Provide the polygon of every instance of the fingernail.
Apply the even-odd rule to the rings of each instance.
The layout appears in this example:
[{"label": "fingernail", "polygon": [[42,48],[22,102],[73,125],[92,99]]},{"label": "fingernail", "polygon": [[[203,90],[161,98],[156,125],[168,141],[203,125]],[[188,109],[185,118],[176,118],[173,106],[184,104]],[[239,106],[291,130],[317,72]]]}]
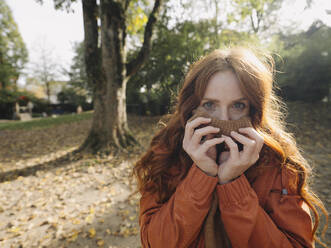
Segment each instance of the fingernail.
[{"label": "fingernail", "polygon": [[231,131],[231,135],[236,134],[238,133],[234,131]]}]

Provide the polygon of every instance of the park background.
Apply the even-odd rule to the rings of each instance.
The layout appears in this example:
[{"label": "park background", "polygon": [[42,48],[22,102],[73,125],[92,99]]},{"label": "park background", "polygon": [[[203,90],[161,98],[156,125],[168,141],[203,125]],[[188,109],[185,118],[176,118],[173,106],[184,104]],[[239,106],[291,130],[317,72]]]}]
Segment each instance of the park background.
[{"label": "park background", "polygon": [[[138,205],[139,195],[135,193],[135,183],[132,173],[133,164],[146,149],[153,135],[160,127],[158,121],[172,111],[178,90],[191,63],[211,50],[231,45],[249,46],[259,51],[271,51],[278,71],[275,78],[276,93],[286,102],[288,128],[295,136],[299,146],[314,169],[313,188],[329,210],[331,201],[330,186],[331,167],[329,162],[331,157],[330,128],[331,36],[331,2],[326,0],[259,0],[153,1],[145,0],[117,1],[31,0],[0,0],[0,226],[0,247],[139,247]],[[331,229],[328,228],[325,241],[330,245]],[[115,32],[117,39],[112,40],[107,34],[110,30]],[[119,19],[119,26],[109,25]],[[114,94],[119,94],[120,100],[115,100]]]}]

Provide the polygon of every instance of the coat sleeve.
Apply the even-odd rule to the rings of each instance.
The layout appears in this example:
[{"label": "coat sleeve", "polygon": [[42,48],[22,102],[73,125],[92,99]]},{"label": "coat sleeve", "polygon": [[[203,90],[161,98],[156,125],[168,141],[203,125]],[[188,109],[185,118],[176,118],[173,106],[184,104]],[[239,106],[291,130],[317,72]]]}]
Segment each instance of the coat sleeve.
[{"label": "coat sleeve", "polygon": [[209,210],[212,198],[212,194],[217,184],[217,177],[211,177],[202,172],[194,163],[187,175],[178,186],[175,192],[167,202],[163,204],[157,204],[155,195],[146,193],[142,195],[140,203],[140,214],[139,219],[141,239],[143,247],[147,247],[160,248],[165,247],[169,248],[186,247],[190,245],[196,240],[198,236],[205,217]]},{"label": "coat sleeve", "polygon": [[[227,184],[217,186],[217,192],[219,199],[219,205],[221,217],[233,248],[253,248],[257,247],[280,248],[309,248],[314,247],[312,232],[312,221],[309,213],[303,207],[303,201],[294,188],[289,183],[283,184],[284,181],[288,182],[294,177],[287,173],[278,173],[274,181],[272,189],[267,198],[265,207],[263,208],[259,205],[259,201],[257,195],[244,174],[235,180]],[[281,194],[283,189],[287,189],[282,192],[286,195]]]}]

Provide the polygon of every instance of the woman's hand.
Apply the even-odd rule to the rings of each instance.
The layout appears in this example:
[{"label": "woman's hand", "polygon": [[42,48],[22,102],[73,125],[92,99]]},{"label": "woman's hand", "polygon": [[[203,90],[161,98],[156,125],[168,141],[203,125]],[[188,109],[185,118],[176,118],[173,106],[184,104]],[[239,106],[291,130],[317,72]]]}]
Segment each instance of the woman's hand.
[{"label": "woman's hand", "polygon": [[210,135],[219,132],[220,129],[211,126],[207,126],[202,128],[196,129],[198,127],[203,124],[207,124],[212,120],[209,118],[198,117],[192,121],[188,122],[185,127],[185,131],[183,141],[183,148],[199,168],[204,171],[207,175],[214,176],[218,175],[218,166],[216,162],[216,150],[215,146],[225,140],[224,138],[213,138],[207,139],[202,143],[201,141],[204,136],[211,137]]},{"label": "woman's hand", "polygon": [[264,139],[256,130],[251,127],[241,128],[240,127],[239,132],[247,135],[248,137],[233,131],[231,132],[231,136],[243,145],[243,150],[239,152],[238,147],[231,137],[223,135],[225,142],[228,146],[230,150],[229,152],[227,151],[221,153],[219,158],[220,164],[218,171],[219,184],[224,184],[229,182],[242,174],[259,159],[259,154],[261,150],[264,143]]}]

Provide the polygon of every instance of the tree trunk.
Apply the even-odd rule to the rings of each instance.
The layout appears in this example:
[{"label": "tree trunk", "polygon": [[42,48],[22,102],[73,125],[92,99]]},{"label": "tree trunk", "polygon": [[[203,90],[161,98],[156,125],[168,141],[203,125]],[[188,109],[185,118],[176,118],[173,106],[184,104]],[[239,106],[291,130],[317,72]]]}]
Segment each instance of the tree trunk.
[{"label": "tree trunk", "polygon": [[124,148],[137,143],[129,131],[127,120],[126,105],[126,87],[128,79],[126,71],[126,65],[125,42],[126,30],[124,6],[119,2],[105,0],[101,0],[101,33],[102,55],[102,68],[105,73],[106,89],[106,109],[105,128],[109,130],[107,133],[109,144],[119,148]]},{"label": "tree trunk", "polygon": [[[127,81],[126,77],[124,47],[125,43],[125,24],[123,23],[124,17],[119,15],[124,14],[120,7],[116,4],[106,1],[101,1],[100,11],[101,25],[101,51],[97,46],[98,38],[97,24],[96,20],[97,6],[94,0],[92,6],[91,1],[85,0],[83,4],[85,35],[85,56],[88,79],[94,87],[94,112],[91,130],[81,149],[87,150],[94,153],[98,151],[108,151],[115,148],[124,148],[136,143],[128,128],[126,110],[126,87]],[[99,59],[91,63],[90,59],[94,57]]]},{"label": "tree trunk", "polygon": [[93,99],[94,109],[92,125],[88,136],[80,148],[81,151],[91,152],[95,152],[102,149],[103,147],[107,146],[107,139],[103,132],[106,104],[105,99],[106,99],[105,95],[106,87],[103,74],[101,68],[101,58],[100,49],[98,45],[98,26],[97,22],[98,14],[98,8],[96,0],[83,0],[82,3],[83,9],[84,31],[84,51],[85,65],[88,84],[93,87]]},{"label": "tree trunk", "polygon": [[129,130],[127,119],[126,106],[126,86],[129,79],[145,62],[148,56],[152,31],[160,5],[160,0],[155,0],[155,5],[150,16],[145,29],[144,42],[143,46],[136,59],[128,63],[126,62],[125,43],[126,30],[125,19],[125,12],[128,6],[128,1],[100,0],[101,38],[101,52],[98,46],[98,30],[96,14],[98,14],[96,0],[83,0],[83,9],[85,38],[84,42],[85,46],[85,59],[87,76],[89,83],[94,86],[94,112],[91,130],[80,150],[87,150],[88,152],[109,151],[124,148],[137,143]]}]

